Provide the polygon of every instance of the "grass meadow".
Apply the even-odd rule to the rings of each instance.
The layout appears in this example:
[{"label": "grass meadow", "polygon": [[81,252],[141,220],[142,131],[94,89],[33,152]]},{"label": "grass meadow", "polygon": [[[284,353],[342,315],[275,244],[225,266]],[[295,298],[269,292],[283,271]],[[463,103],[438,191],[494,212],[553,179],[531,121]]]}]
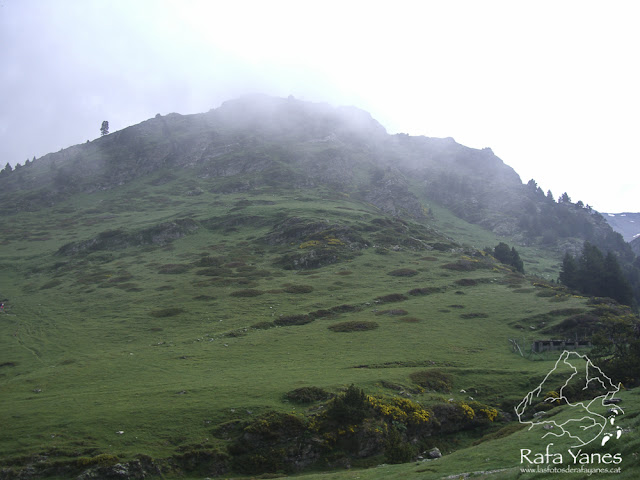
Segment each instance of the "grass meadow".
[{"label": "grass meadow", "polygon": [[[225,447],[215,432],[220,424],[234,420],[246,420],[271,410],[304,414],[304,407],[287,402],[285,393],[307,385],[338,393],[353,383],[370,394],[396,395],[387,385],[415,388],[409,375],[420,370],[439,369],[453,376],[452,393],[421,392],[412,397],[425,405],[443,398],[474,399],[508,412],[550,370],[557,355],[523,356],[513,351],[510,339],[516,339],[525,351],[540,334],[531,317],[563,309],[586,309],[586,300],[534,284],[540,280],[518,275],[464,246],[480,249],[502,241],[432,205],[433,218],[424,220],[421,227],[371,223],[386,218],[377,208],[322,188],[287,192],[264,188],[246,192],[226,192],[222,180],[194,179],[185,173],[171,173],[167,182],[138,181],[112,191],[78,195],[50,208],[8,216],[2,223],[0,249],[0,294],[6,301],[6,312],[0,315],[0,457],[6,466],[40,454],[61,460],[108,453],[126,461],[140,454],[162,459],[194,446]],[[308,479],[353,479],[436,478],[457,473],[504,469],[490,478],[533,478],[516,472],[519,448],[534,442],[524,429],[472,447],[477,439],[471,431],[441,443],[442,460],[308,475]],[[192,219],[200,228],[181,237],[146,242],[142,234],[127,245],[60,255],[63,245],[84,242],[106,232],[140,232],[177,219]],[[282,259],[315,249],[337,258],[315,268],[290,270]],[[558,261],[522,247],[526,271],[551,278]],[[286,231],[274,241],[274,227],[287,218],[305,219],[298,233]],[[330,327],[346,322],[376,322],[372,330],[336,331]],[[405,242],[412,228],[421,234],[422,247],[409,247]],[[637,402],[637,391],[623,392],[624,404]],[[363,240],[349,244],[346,236],[354,234]],[[549,317],[552,324],[565,318],[561,314]],[[318,221],[328,227],[318,234]],[[509,428],[513,421],[492,429]],[[632,463],[630,450],[624,462]]]}]

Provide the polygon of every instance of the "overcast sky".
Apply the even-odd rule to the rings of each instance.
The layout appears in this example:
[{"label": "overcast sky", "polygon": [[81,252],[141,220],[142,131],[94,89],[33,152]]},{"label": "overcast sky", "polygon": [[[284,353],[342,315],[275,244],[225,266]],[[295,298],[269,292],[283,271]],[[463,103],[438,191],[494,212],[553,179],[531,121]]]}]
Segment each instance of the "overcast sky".
[{"label": "overcast sky", "polygon": [[246,93],[263,93],[367,109],[391,133],[447,137],[474,148],[489,147],[526,182],[533,177],[546,192],[549,188],[556,197],[566,191],[574,202],[581,200],[602,212],[640,212],[640,160],[636,143],[640,135],[640,3],[636,1],[542,0],[343,1],[49,0],[0,0],[0,169],[7,161],[13,164],[98,137],[101,122],[108,119],[112,132],[148,119],[158,113],[200,113]]}]

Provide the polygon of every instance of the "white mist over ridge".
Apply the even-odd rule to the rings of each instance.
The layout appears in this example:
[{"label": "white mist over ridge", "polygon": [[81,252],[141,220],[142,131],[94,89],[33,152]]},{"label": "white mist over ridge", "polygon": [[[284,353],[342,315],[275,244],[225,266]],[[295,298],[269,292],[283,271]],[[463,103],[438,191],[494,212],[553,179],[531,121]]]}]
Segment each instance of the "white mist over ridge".
[{"label": "white mist over ridge", "polygon": [[0,16],[0,43],[13,47],[0,52],[4,67],[0,82],[5,100],[0,117],[0,164],[14,164],[97,137],[102,120],[109,120],[112,132],[136,124],[161,112],[199,113],[245,93],[256,92],[357,107],[371,113],[389,132],[455,138],[460,144],[479,149],[489,146],[526,181],[531,178],[557,198],[565,192],[599,211],[640,211],[640,198],[636,195],[638,172],[635,143],[640,105],[640,73],[628,59],[635,56],[634,46],[640,43],[640,32],[634,25],[636,4],[626,0],[606,7],[582,2],[538,2],[535,8],[511,2],[396,2],[393,6],[355,1],[347,4],[329,1],[313,12],[289,1],[258,2],[242,1],[222,5],[201,1],[179,3],[144,0],[135,2],[57,1],[5,3]]}]

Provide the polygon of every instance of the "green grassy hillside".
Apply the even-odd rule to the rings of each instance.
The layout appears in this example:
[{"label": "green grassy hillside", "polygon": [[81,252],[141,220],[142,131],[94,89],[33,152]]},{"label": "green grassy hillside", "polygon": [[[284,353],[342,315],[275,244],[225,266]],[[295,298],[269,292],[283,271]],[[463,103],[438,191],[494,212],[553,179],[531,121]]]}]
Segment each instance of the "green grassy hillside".
[{"label": "green grassy hillside", "polygon": [[[14,478],[27,467],[36,475],[71,479],[87,468],[98,469],[132,461],[165,478],[196,478],[242,475],[236,462],[238,437],[275,412],[290,414],[304,423],[331,406],[330,399],[298,404],[286,394],[302,387],[318,387],[329,395],[339,395],[352,384],[387,403],[402,397],[425,407],[436,422],[435,405],[477,403],[503,412],[495,420],[437,429],[414,444],[416,451],[437,446],[445,456],[433,462],[322,474],[316,478],[438,478],[442,475],[516,466],[519,460],[510,449],[524,437],[512,409],[551,367],[557,355],[529,355],[529,342],[545,335],[537,331],[590,308],[585,301],[541,281],[515,273],[479,250],[500,240],[434,205],[422,204],[432,214],[411,221],[389,216],[373,205],[323,186],[285,190],[268,185],[240,193],[226,192],[227,179],[194,177],[189,170],[159,171],[108,191],[76,194],[53,206],[5,217],[2,226],[0,293],[6,304],[0,319],[0,478]],[[307,470],[369,467],[385,463],[390,449],[380,447],[367,456],[335,440]],[[526,271],[555,279],[557,261],[538,250],[522,248]],[[436,370],[451,383],[442,390],[416,380]],[[258,463],[253,474],[297,470]],[[473,443],[496,431],[514,434],[473,447]],[[511,339],[517,341],[527,355],[514,354]],[[317,434],[350,436],[339,428]],[[626,454],[623,467],[636,461]],[[634,391],[623,397],[632,405]]]}]

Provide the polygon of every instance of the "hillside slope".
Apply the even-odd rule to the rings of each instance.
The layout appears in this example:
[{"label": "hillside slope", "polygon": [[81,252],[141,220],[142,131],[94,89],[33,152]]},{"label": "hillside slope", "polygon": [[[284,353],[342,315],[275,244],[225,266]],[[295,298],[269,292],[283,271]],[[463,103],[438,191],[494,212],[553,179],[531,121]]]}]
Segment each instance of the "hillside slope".
[{"label": "hillside slope", "polygon": [[[168,115],[47,156],[2,177],[2,217],[0,251],[0,297],[6,305],[0,316],[0,478],[96,478],[118,475],[128,478],[193,478],[283,473],[407,462],[436,447],[446,456],[500,431],[503,436],[520,429],[512,410],[531,389],[531,379],[544,378],[557,357],[556,352],[532,352],[532,342],[557,336],[586,337],[604,320],[630,317],[626,307],[585,299],[540,278],[557,276],[559,257],[533,240],[517,245],[531,278],[514,271],[483,250],[505,240],[528,238],[515,227],[512,237],[499,236],[514,220],[495,198],[496,192],[517,202],[521,191],[533,203],[532,218],[543,213],[533,188],[521,184],[517,174],[489,151],[472,150],[448,140],[391,136],[364,111],[261,97],[229,102],[215,111],[193,116]],[[606,238],[611,228],[599,224],[598,216],[577,205],[545,207],[593,225],[592,236]],[[452,190],[439,189],[437,179],[447,180]],[[459,468],[482,467],[477,458]],[[516,455],[502,462],[516,467]]]},{"label": "hillside slope", "polygon": [[533,180],[524,186],[518,175],[489,149],[477,150],[457,144],[454,140],[389,134],[369,114],[355,108],[334,108],[327,105],[257,95],[226,102],[219,108],[203,114],[160,116],[90,142],[47,155],[3,177],[0,199],[7,213],[34,209],[53,204],[71,194],[79,192],[89,193],[112,188],[164,168],[172,169],[185,168],[200,178],[226,178],[225,191],[241,191],[264,185],[298,187],[325,185],[359,197],[394,215],[406,214],[417,219],[423,214],[413,194],[420,194],[448,208],[462,218],[509,237],[520,244],[539,244],[557,248],[562,255],[566,250],[579,251],[582,241],[587,240],[605,251],[612,250],[629,262],[633,257],[628,246],[607,224],[602,216],[581,204],[561,203],[548,199]]}]

